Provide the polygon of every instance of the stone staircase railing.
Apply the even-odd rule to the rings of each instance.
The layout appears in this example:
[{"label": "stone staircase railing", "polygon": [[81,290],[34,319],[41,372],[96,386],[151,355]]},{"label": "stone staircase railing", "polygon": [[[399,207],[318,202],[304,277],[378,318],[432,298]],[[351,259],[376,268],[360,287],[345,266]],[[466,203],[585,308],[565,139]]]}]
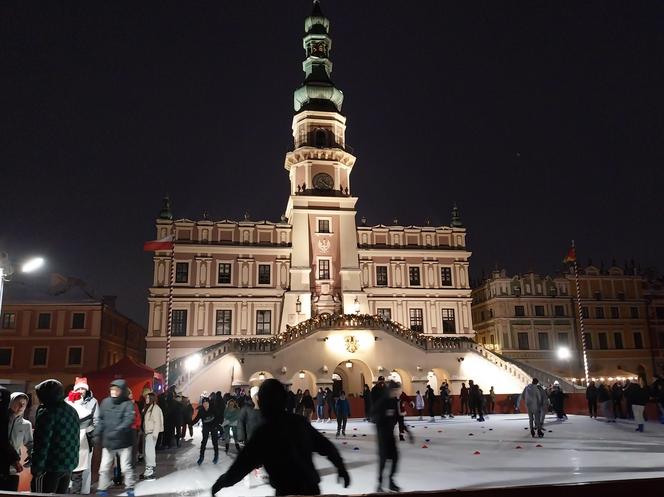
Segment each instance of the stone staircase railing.
[{"label": "stone staircase railing", "polygon": [[552,384],[556,381],[558,381],[562,390],[566,393],[577,393],[581,391],[585,391],[584,387],[579,386],[574,384],[562,377],[525,363],[516,359],[508,358],[503,355],[493,352],[497,356],[514,364],[524,371],[533,378],[535,377],[544,385],[548,385]]}]

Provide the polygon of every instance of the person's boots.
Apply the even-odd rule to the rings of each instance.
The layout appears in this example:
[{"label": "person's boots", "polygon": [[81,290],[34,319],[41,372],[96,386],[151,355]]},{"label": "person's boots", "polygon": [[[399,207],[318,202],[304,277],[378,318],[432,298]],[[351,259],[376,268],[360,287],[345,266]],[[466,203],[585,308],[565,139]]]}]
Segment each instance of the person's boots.
[{"label": "person's boots", "polygon": [[530,429],[531,435],[534,439],[535,437],[535,429],[533,428]]},{"label": "person's boots", "polygon": [[336,438],[339,438],[340,434],[340,433],[338,430],[336,433]]},{"label": "person's boots", "polygon": [[403,435],[404,434],[399,434],[399,440],[401,441],[405,441],[405,439]]},{"label": "person's boots", "polygon": [[451,419],[455,417],[454,415],[450,413],[449,416],[450,420]]},{"label": "person's boots", "polygon": [[389,489],[392,491],[396,492],[400,492],[401,490],[401,488],[397,485],[396,484],[392,478],[390,478],[389,485]]},{"label": "person's boots", "polygon": [[197,463],[199,466],[203,463],[204,459],[204,456],[202,455],[201,454],[197,462]]},{"label": "person's boots", "polygon": [[638,432],[644,432],[644,424],[639,424],[636,430]]},{"label": "person's boots", "polygon": [[225,445],[225,453],[228,454],[229,449],[229,445],[231,444],[227,443]]},{"label": "person's boots", "polygon": [[379,479],[378,482],[377,486],[376,493],[383,493],[384,491],[384,489],[382,487],[382,479]]},{"label": "person's boots", "polygon": [[241,448],[238,442],[235,442],[235,447],[238,454],[240,453],[241,449]]},{"label": "person's boots", "polygon": [[544,433],[542,429],[540,429],[542,428],[538,429],[537,433],[539,438],[542,438],[544,435]]},{"label": "person's boots", "polygon": [[216,451],[213,459],[213,464],[217,464],[219,459],[219,455]]}]

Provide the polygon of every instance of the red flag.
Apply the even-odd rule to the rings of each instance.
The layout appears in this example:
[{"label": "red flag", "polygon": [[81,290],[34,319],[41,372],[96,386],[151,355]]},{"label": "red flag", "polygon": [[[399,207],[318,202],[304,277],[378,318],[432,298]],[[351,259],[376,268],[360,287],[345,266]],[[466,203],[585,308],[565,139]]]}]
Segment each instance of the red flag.
[{"label": "red flag", "polygon": [[161,239],[144,242],[143,251],[156,251],[169,250],[173,249],[174,245],[173,240],[173,236],[169,235]]},{"label": "red flag", "polygon": [[573,247],[570,247],[566,256],[563,260],[564,263],[571,263],[576,262],[576,254],[575,247],[571,246]]}]

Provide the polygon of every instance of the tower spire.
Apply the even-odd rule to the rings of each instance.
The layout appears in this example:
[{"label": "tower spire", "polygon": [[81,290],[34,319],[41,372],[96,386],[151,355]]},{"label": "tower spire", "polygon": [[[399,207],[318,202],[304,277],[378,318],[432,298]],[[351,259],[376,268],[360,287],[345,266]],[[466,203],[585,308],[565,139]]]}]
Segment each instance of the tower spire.
[{"label": "tower spire", "polygon": [[333,43],[329,35],[330,22],[323,13],[319,1],[314,0],[311,14],[305,20],[305,33],[303,39],[303,46],[306,57],[302,64],[305,75],[304,83],[294,93],[294,109],[296,113],[305,110],[312,110],[340,112],[343,102],[343,93],[337,89],[331,79],[332,65],[329,55]]}]

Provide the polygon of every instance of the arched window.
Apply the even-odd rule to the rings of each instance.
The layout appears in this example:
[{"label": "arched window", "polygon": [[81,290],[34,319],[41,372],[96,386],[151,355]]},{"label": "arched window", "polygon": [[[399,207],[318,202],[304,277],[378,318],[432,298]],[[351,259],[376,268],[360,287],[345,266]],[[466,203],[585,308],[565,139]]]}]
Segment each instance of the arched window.
[{"label": "arched window", "polygon": [[314,141],[315,139],[315,146],[319,148],[327,147],[328,145],[328,134],[326,130],[320,128],[315,131]]}]

